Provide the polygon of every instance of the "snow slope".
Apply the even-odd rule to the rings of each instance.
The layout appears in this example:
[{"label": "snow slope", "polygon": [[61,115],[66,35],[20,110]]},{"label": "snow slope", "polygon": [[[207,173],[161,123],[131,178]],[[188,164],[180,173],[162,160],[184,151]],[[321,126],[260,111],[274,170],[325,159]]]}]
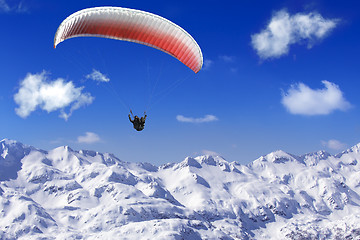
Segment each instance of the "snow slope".
[{"label": "snow slope", "polygon": [[111,154],[86,150],[76,151],[65,145],[49,151],[40,150],[5,138],[0,144],[0,239],[360,239],[360,144],[335,156],[322,151],[301,156],[295,156],[281,151],[277,151],[261,157],[247,165],[241,165],[235,162],[230,163],[219,156],[201,156],[194,158],[187,157],[183,162],[163,165],[158,167],[147,163],[129,163],[122,161]]}]

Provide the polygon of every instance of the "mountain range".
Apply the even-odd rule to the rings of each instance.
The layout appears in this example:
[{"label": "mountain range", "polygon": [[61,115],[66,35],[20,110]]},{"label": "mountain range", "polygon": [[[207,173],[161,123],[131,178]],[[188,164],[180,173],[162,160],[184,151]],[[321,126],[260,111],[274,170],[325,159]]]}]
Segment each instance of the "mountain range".
[{"label": "mountain range", "polygon": [[246,165],[227,161],[220,156],[203,155],[194,158],[189,157],[178,163],[170,163],[159,166],[144,162],[140,163],[124,162],[112,154],[86,150],[74,150],[67,146],[62,146],[49,151],[38,149],[13,140],[3,139],[0,143],[0,239],[173,239],[360,239],[360,144],[336,155],[321,151],[298,156],[279,150],[261,157]]}]

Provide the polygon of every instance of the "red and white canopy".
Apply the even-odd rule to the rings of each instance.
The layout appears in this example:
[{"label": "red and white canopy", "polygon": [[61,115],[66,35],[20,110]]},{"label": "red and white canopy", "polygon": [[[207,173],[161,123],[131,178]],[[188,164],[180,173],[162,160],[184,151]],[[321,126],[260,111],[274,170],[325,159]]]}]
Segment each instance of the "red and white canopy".
[{"label": "red and white canopy", "polygon": [[160,16],[150,13],[138,10],[116,7],[96,7],[81,10],[72,14],[61,23],[55,35],[54,42],[54,48],[61,42],[69,38],[84,36],[89,36],[109,38],[120,40],[130,41],[146,45],[163,51],[173,56],[190,68],[196,73],[202,68],[203,60],[201,49],[192,36],[179,26]]}]

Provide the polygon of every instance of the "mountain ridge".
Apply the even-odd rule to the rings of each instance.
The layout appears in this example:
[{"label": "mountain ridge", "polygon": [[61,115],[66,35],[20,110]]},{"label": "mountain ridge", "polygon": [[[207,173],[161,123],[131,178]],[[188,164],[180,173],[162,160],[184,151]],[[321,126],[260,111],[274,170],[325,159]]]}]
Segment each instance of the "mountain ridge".
[{"label": "mountain ridge", "polygon": [[156,166],[149,163],[138,163],[126,162],[109,153],[101,153],[90,150],[74,150],[67,146],[63,146],[47,151],[23,144],[13,140],[3,139],[0,143],[0,210],[0,239],[72,239],[79,238],[90,239],[95,238],[110,239],[115,236],[125,239],[285,239],[360,239],[360,153],[358,144],[340,154],[334,155],[321,151],[298,156],[279,150],[265,155],[246,165],[227,161],[220,156],[207,155],[195,157],[188,157],[178,163],[172,163]]}]

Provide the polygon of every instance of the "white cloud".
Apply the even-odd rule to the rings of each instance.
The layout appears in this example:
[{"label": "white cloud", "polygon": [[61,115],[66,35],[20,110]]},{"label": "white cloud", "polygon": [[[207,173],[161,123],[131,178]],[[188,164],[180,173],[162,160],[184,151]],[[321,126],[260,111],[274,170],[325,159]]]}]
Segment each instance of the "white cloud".
[{"label": "white cloud", "polygon": [[20,13],[24,12],[28,12],[28,9],[24,6],[23,1],[16,1],[14,2],[18,2],[14,4],[13,2],[15,1],[11,1],[12,2],[11,6],[6,0],[0,0],[0,12],[16,12]]},{"label": "white cloud", "polygon": [[339,19],[324,19],[320,14],[313,12],[307,14],[299,13],[291,16],[284,9],[275,13],[267,27],[259,33],[252,35],[252,45],[262,59],[273,58],[277,58],[288,53],[291,44],[307,42],[308,48],[311,48],[314,43],[319,40],[324,38],[338,23]]},{"label": "white cloud", "polygon": [[77,139],[78,143],[84,143],[89,144],[93,143],[98,142],[100,141],[100,137],[95,133],[91,132],[87,132],[86,131],[85,136],[79,136]]},{"label": "white cloud", "polygon": [[107,76],[101,73],[100,71],[93,69],[92,73],[91,73],[87,75],[86,76],[87,79],[89,79],[100,82],[109,82],[110,80]]},{"label": "white cloud", "polygon": [[185,117],[182,115],[177,115],[176,118],[179,122],[185,122],[194,123],[198,123],[211,122],[216,121],[219,119],[216,116],[212,115],[206,115],[202,118],[197,118]]},{"label": "white cloud", "polygon": [[205,71],[210,69],[214,62],[212,60],[206,59],[204,61],[203,68],[201,69],[205,70]]},{"label": "white cloud", "polygon": [[8,12],[12,9],[10,7],[5,0],[0,0],[0,10],[4,12]]},{"label": "white cloud", "polygon": [[295,85],[291,86],[287,93],[283,93],[281,102],[289,112],[293,114],[312,115],[326,115],[336,110],[340,110],[344,111],[350,108],[351,104],[344,99],[342,92],[336,84],[326,81],[322,81],[326,88],[320,89],[312,89],[303,83],[299,83]]},{"label": "white cloud", "polygon": [[227,62],[233,62],[235,59],[235,57],[233,56],[224,55],[220,55],[219,57],[222,61]]},{"label": "white cloud", "polygon": [[202,150],[202,154],[205,155],[214,156],[212,157],[218,156],[222,156],[218,153],[213,151],[207,150]]},{"label": "white cloud", "polygon": [[[39,108],[48,112],[52,112],[60,109],[60,117],[66,120],[70,117],[74,110],[86,105],[91,104],[94,99],[89,93],[82,93],[83,87],[75,87],[71,81],[67,83],[62,77],[52,81],[48,81],[47,74],[44,70],[43,73],[35,74],[28,73],[26,77],[21,81],[19,91],[14,96],[14,100],[20,106],[14,110],[20,117],[25,118],[29,116],[34,111]],[[70,107],[68,113],[65,112],[65,108]]]},{"label": "white cloud", "polygon": [[326,141],[322,141],[322,145],[330,149],[335,150],[341,150],[345,149],[347,145],[346,144],[334,139]]}]

